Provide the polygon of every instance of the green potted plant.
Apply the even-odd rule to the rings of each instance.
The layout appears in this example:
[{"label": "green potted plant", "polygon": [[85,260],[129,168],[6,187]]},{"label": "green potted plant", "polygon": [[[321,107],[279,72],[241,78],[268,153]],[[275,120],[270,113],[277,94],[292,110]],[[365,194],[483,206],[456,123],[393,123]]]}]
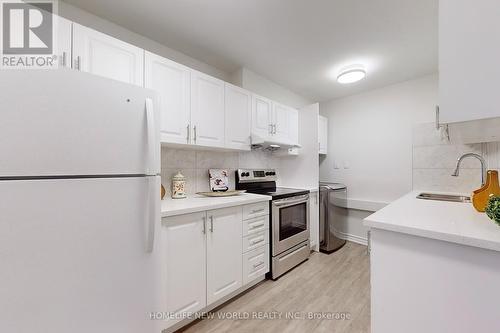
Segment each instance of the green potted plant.
[{"label": "green potted plant", "polygon": [[494,221],[499,225],[500,225],[500,196],[497,196],[493,195],[489,198],[485,211],[488,217]]}]

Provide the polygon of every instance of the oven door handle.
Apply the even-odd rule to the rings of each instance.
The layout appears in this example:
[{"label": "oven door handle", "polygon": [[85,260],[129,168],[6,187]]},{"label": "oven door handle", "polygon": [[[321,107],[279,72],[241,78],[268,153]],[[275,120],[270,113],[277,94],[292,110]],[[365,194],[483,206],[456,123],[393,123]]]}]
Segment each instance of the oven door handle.
[{"label": "oven door handle", "polygon": [[289,199],[285,199],[277,200],[272,202],[272,205],[276,207],[279,207],[303,203],[307,202],[309,199],[309,195],[307,194],[308,195],[303,195],[298,197],[294,197]]}]

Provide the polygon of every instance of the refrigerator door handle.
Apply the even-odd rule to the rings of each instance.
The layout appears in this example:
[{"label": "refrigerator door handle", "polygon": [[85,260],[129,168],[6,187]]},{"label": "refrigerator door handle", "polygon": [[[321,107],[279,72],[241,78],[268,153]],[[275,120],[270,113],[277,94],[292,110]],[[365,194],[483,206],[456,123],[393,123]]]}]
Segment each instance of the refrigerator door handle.
[{"label": "refrigerator door handle", "polygon": [[159,205],[160,199],[160,191],[159,187],[158,176],[152,176],[148,178],[148,192],[149,190],[148,199],[148,217],[146,221],[146,253],[149,253],[153,252],[155,238],[155,234],[156,222],[161,219],[160,214],[160,209]]},{"label": "refrigerator door handle", "polygon": [[148,148],[149,153],[150,165],[148,171],[147,169],[147,174],[151,175],[156,173],[158,162],[157,146],[156,137],[156,130],[154,110],[153,104],[153,100],[147,97],[145,108],[146,106],[147,128],[147,138],[148,142],[147,142],[149,149]]}]

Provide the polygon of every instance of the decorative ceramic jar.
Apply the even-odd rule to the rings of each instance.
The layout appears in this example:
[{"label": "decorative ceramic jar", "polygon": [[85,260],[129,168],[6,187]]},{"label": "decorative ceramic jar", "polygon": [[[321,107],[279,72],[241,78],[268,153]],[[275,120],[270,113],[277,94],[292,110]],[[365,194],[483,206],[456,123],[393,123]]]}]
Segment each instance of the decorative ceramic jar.
[{"label": "decorative ceramic jar", "polygon": [[163,185],[161,185],[161,199],[162,201],[165,196],[166,192],[166,191]]},{"label": "decorative ceramic jar", "polygon": [[172,198],[175,199],[179,199],[186,198],[186,194],[185,190],[186,186],[186,180],[185,176],[182,175],[180,171],[172,178]]}]

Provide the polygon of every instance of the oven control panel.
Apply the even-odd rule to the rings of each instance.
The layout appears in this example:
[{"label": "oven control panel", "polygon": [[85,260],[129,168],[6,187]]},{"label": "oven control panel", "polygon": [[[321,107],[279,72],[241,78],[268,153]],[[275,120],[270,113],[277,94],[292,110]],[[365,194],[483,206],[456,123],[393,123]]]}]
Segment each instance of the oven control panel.
[{"label": "oven control panel", "polygon": [[244,182],[262,182],[277,181],[277,173],[275,169],[237,169],[237,181],[241,183]]}]

